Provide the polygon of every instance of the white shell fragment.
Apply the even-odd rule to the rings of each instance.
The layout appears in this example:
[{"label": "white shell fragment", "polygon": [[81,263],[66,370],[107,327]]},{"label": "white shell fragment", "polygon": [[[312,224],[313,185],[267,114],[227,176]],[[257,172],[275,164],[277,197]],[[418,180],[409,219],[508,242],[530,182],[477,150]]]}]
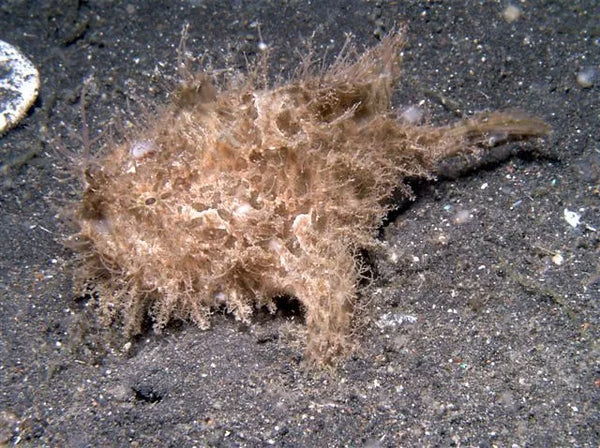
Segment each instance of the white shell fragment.
[{"label": "white shell fragment", "polygon": [[389,312],[391,313],[386,313],[380,317],[380,318],[376,323],[377,326],[382,329],[385,328],[395,328],[405,323],[414,323],[418,320],[416,316],[398,313],[393,313]]},{"label": "white shell fragment", "polygon": [[25,115],[35,101],[37,97],[40,85],[40,79],[38,71],[35,67],[18,49],[6,42],[0,40],[0,135],[17,124]]},{"label": "white shell fragment", "polygon": [[568,224],[574,228],[575,228],[580,224],[580,220],[581,216],[575,212],[569,210],[565,208],[563,214],[564,214],[564,218],[567,222]]},{"label": "white shell fragment", "polygon": [[558,252],[553,255],[552,260],[553,263],[558,266],[562,265],[564,262],[564,258],[560,252]]}]

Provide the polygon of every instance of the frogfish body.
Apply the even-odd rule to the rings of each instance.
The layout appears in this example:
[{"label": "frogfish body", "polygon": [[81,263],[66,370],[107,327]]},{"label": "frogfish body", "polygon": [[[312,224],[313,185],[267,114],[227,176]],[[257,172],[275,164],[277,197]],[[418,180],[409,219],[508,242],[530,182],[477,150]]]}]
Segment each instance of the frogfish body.
[{"label": "frogfish body", "polygon": [[261,85],[252,73],[217,89],[208,74],[197,75],[177,92],[176,99],[127,142],[106,148],[105,154],[86,169],[85,189],[77,209],[78,240],[84,243],[85,277],[97,290],[103,317],[120,321],[128,334],[139,333],[143,321],[150,315],[158,332],[171,320],[185,320],[207,329],[212,310],[223,307],[241,321],[247,321],[256,307],[275,308],[274,298],[287,295],[297,298],[304,310],[307,330],[306,357],[317,364],[333,363],[343,358],[353,346],[351,335],[358,283],[362,270],[358,251],[375,247],[377,230],[391,206],[389,199],[394,190],[411,197],[411,189],[403,182],[408,178],[432,176],[440,160],[472,151],[493,134],[518,139],[546,134],[549,128],[540,120],[520,114],[488,113],[445,127],[409,124],[398,119],[391,109],[390,98],[399,74],[402,33],[389,34],[378,46],[354,58],[347,50],[326,71],[315,72],[307,61],[294,79],[276,86]]}]

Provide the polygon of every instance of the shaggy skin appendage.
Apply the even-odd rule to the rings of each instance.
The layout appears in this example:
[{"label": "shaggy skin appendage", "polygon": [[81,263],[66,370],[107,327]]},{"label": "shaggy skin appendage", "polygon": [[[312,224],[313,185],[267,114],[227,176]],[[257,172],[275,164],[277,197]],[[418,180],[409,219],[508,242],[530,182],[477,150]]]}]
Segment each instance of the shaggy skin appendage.
[{"label": "shaggy skin appendage", "polygon": [[274,298],[284,295],[297,297],[305,311],[307,331],[306,359],[319,365],[335,363],[348,354],[353,344],[350,336],[361,269],[356,253],[376,246],[376,232],[389,209],[389,197],[394,190],[412,196],[403,179],[431,176],[440,160],[472,151],[495,134],[514,139],[541,136],[550,130],[541,120],[519,114],[489,113],[446,127],[418,126],[400,122],[391,111],[390,100],[394,84],[398,80],[402,33],[391,33],[380,45],[356,57],[351,50],[344,51],[325,72],[315,72],[306,60],[295,78],[278,86],[263,86],[252,73],[228,82],[218,90],[209,74],[200,74],[178,90],[174,102],[157,115],[154,121],[123,144],[107,148],[104,156],[87,167],[84,191],[77,212],[79,231],[75,238],[84,246],[83,280],[94,286],[106,321],[120,320],[129,336],[140,332],[143,320],[150,315],[158,332],[171,320],[188,320],[207,329],[211,310],[224,307],[238,319],[247,321],[255,308],[265,306],[275,310]]}]

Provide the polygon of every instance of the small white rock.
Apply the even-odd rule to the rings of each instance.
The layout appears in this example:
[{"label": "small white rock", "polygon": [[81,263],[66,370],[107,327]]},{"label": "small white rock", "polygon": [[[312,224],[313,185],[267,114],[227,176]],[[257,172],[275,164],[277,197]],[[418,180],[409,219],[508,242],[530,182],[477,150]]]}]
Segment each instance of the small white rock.
[{"label": "small white rock", "polygon": [[18,49],[6,42],[0,40],[0,136],[14,126],[24,117],[28,110],[36,100],[40,86],[40,80],[39,73],[35,67]]}]

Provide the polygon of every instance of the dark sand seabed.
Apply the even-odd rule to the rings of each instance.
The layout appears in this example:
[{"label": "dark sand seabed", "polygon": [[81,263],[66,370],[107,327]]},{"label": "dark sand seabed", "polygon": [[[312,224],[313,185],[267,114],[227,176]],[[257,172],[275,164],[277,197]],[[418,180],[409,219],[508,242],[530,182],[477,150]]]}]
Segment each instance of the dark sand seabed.
[{"label": "dark sand seabed", "polygon": [[[600,118],[600,18],[593,1],[517,3],[523,15],[511,24],[504,19],[505,2],[352,1],[150,2],[125,4],[91,0],[83,3],[10,0],[0,3],[0,38],[19,47],[40,69],[43,84],[38,102],[21,125],[0,138],[1,188],[0,231],[0,446],[176,446],[347,446],[356,447],[437,446],[597,446],[600,442],[600,364],[599,360],[600,290]],[[288,303],[274,316],[258,311],[250,327],[216,314],[211,330],[204,332],[185,324],[173,325],[160,337],[149,332],[129,345],[113,330],[100,329],[93,312],[93,301],[72,292],[73,255],[59,243],[69,229],[55,217],[64,198],[76,198],[77,184],[63,174],[51,140],[72,151],[81,151],[80,93],[85,79],[93,75],[87,95],[87,117],[92,138],[137,124],[140,111],[164,102],[176,79],[176,51],[184,23],[190,23],[187,49],[197,55],[206,52],[213,66],[242,68],[258,49],[260,37],[272,48],[275,72],[291,73],[310,38],[317,53],[336,54],[349,32],[359,47],[376,45],[376,33],[403,22],[408,26],[403,75],[394,103],[398,109],[419,104],[429,122],[444,124],[478,111],[511,108],[538,114],[552,126],[553,134],[545,140],[500,146],[469,170],[463,161],[447,165],[437,181],[414,184],[419,199],[403,205],[380,232],[386,248],[370,256],[374,281],[362,300],[369,323],[358,333],[361,348],[332,374],[302,368],[298,310]],[[595,85],[583,88],[575,78],[581,70],[596,67]],[[581,216],[576,228],[565,220],[565,209]]]}]

